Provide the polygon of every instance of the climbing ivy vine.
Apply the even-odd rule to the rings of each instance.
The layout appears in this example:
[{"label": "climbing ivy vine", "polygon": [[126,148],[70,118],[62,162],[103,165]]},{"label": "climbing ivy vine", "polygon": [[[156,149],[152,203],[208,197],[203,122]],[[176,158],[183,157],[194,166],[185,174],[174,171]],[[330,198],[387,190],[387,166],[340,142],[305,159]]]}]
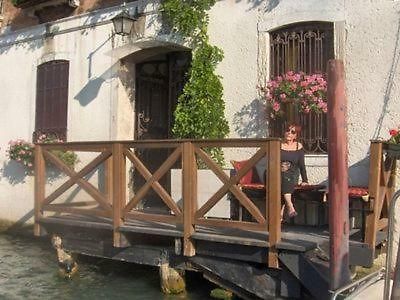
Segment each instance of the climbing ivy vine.
[{"label": "climbing ivy vine", "polygon": [[[162,3],[162,10],[166,18],[170,23],[172,29],[186,38],[191,45],[193,54],[191,67],[187,74],[188,79],[182,93],[179,97],[177,107],[174,113],[174,117],[173,134],[179,138],[197,138],[201,139],[206,138],[212,139],[226,137],[229,132],[229,126],[224,114],[225,108],[225,104],[222,98],[223,94],[223,89],[220,76],[214,73],[218,64],[223,58],[223,51],[217,47],[210,44],[207,30],[209,21],[208,10],[215,4],[216,0],[164,0]],[[207,150],[215,161],[222,165],[224,162],[222,149],[218,148],[212,148]]]}]

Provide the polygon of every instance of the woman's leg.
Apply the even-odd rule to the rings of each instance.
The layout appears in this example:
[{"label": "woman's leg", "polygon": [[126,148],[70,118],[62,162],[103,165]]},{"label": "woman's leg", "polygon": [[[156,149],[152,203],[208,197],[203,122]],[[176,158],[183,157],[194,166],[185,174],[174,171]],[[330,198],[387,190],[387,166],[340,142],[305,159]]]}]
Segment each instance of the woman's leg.
[{"label": "woman's leg", "polygon": [[292,199],[292,194],[288,193],[286,194],[284,194],[285,206],[286,207],[288,211],[288,215],[291,216],[296,214],[296,211],[293,204]]}]

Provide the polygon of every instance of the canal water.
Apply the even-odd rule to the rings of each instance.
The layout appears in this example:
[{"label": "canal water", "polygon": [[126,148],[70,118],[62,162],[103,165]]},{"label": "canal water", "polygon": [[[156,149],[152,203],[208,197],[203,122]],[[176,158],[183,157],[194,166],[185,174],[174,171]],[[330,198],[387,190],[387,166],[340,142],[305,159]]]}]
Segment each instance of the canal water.
[{"label": "canal water", "polygon": [[186,299],[195,300],[210,299],[209,295],[213,286],[203,279],[200,274],[188,273],[187,278],[188,293],[183,296],[166,296],[160,291],[159,282],[158,268],[82,256],[78,256],[79,274],[71,279],[64,279],[59,276],[55,251],[51,246],[50,241],[19,234],[0,233],[0,299],[97,299],[113,299],[154,300],[161,299],[165,300]]}]

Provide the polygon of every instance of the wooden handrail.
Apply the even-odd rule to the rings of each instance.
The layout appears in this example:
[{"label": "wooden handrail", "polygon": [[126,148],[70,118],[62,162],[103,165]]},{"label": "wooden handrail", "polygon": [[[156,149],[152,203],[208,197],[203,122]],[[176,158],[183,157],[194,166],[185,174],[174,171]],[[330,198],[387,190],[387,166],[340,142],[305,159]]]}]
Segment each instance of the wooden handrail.
[{"label": "wooden handrail", "polygon": [[385,156],[385,152],[387,145],[381,141],[371,141],[370,154],[369,185],[368,189],[369,191],[369,200],[371,212],[366,216],[365,241],[374,252],[376,241],[377,236],[377,232],[386,228],[387,226],[388,209],[390,206],[390,201],[394,192],[395,185],[396,163],[396,159],[389,156]]},{"label": "wooden handrail", "polygon": [[[182,233],[183,237],[183,255],[192,257],[196,252],[194,236],[197,225],[225,227],[268,232],[268,242],[270,246],[268,257],[269,267],[278,267],[278,260],[276,246],[281,237],[280,216],[280,139],[237,139],[215,140],[168,140],[93,142],[81,142],[50,144],[35,144],[35,234],[40,234],[41,230],[39,220],[44,217],[44,211],[107,217],[113,220],[113,243],[115,247],[123,247],[129,244],[120,228],[124,226],[127,220],[154,222],[163,222],[172,224],[183,225]],[[267,158],[267,186],[265,198],[268,213],[261,211],[240,188],[239,181],[263,156]],[[209,147],[234,148],[259,148],[238,173],[231,177],[227,176],[220,166],[213,161],[204,149]],[[249,222],[219,219],[209,219],[205,216],[229,191],[253,217],[256,222]],[[222,187],[198,209],[197,204],[197,160],[202,160],[222,182]],[[168,191],[159,181],[178,162],[181,157],[182,175],[182,190],[183,208],[177,205]],[[78,172],[64,164],[56,155],[52,154],[52,150],[87,152],[95,152],[100,153]],[[171,153],[154,173],[150,172],[137,154],[137,150],[142,148],[157,149],[170,149]],[[46,159],[71,178],[45,198],[45,177]],[[137,205],[151,189],[155,192],[169,209],[171,214],[159,214],[138,210]],[[137,172],[146,180],[129,201],[126,196],[127,184],[127,160],[131,162]],[[78,185],[88,193],[94,201],[84,201],[68,203],[52,203],[74,185]],[[97,168],[104,163],[104,190],[94,187],[85,177]]]}]

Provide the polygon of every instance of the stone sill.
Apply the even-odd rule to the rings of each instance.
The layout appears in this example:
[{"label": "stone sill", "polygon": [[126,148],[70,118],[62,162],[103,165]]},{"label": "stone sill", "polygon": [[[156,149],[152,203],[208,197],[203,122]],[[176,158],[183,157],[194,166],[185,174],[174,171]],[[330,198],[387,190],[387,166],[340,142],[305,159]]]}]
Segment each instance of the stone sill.
[{"label": "stone sill", "polygon": [[29,8],[33,8],[35,11],[38,10],[42,9],[49,6],[54,6],[61,5],[65,4],[72,7],[78,7],[80,3],[80,0],[28,0],[15,5],[15,7],[23,9]]}]

